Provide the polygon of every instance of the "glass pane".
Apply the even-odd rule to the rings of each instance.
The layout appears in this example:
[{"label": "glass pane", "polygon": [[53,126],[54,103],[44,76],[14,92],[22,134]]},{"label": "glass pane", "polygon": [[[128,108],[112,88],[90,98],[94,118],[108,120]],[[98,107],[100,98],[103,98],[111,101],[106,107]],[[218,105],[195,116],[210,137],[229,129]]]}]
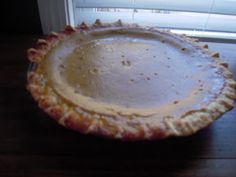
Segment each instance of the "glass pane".
[{"label": "glass pane", "polygon": [[[97,19],[106,22],[113,22],[119,19],[128,23],[136,23],[145,26],[151,26],[184,31],[189,30],[201,32],[206,32],[208,33],[195,33],[197,34],[207,35],[211,36],[209,32],[225,32],[223,33],[215,33],[213,36],[221,34],[225,37],[233,36],[235,35],[230,33],[236,33],[236,0],[201,0],[197,1],[189,0],[182,0],[180,1],[170,0],[103,0],[73,0],[74,4],[75,24],[78,25],[84,21],[91,24]],[[226,31],[231,35],[224,35]],[[194,33],[187,33],[190,34],[196,34]]]}]

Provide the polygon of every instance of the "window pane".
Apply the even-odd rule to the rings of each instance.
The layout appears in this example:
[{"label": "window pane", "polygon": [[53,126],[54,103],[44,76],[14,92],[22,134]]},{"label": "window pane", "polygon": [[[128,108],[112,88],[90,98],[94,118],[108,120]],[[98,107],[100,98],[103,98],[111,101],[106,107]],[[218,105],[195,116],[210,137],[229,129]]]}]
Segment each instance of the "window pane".
[{"label": "window pane", "polygon": [[223,15],[211,14],[209,18],[209,20],[206,26],[206,30],[212,31],[216,31],[231,32],[236,32],[236,16],[230,15]]},{"label": "window pane", "polygon": [[105,22],[113,22],[119,19],[128,23],[135,23],[146,26],[151,26],[163,28],[187,30],[225,32],[236,33],[236,0],[183,0],[179,1],[173,0],[74,0],[74,7],[75,19],[77,26],[83,21],[89,23],[93,23],[96,19],[100,19]]}]

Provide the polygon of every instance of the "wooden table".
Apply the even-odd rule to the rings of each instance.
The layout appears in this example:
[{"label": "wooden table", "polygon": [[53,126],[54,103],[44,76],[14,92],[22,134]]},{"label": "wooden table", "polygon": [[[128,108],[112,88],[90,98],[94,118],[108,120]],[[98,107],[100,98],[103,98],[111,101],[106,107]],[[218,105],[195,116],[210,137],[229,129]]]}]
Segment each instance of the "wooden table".
[{"label": "wooden table", "polygon": [[[166,176],[189,177],[236,177],[236,108],[226,114],[220,119],[207,128],[190,137],[182,138],[173,138],[161,141],[126,142],[107,140],[88,135],[83,135],[64,128],[58,125],[39,109],[25,88],[27,67],[29,63],[26,58],[26,49],[35,43],[37,36],[15,36],[6,35],[1,37],[0,46],[1,51],[0,56],[0,176],[5,177],[61,177],[113,176],[121,177],[122,176],[158,176],[162,177]],[[230,69],[236,77],[236,44],[214,43],[209,43],[210,48],[220,51],[223,57],[229,64]]]}]

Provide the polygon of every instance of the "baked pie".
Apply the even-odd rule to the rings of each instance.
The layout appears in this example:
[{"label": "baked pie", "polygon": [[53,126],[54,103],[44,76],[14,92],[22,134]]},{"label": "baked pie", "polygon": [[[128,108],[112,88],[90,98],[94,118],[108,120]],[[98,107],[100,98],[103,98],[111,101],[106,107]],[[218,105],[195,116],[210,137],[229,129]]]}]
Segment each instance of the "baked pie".
[{"label": "baked pie", "polygon": [[28,78],[27,88],[41,108],[60,124],[71,129],[84,133],[88,133],[110,138],[127,140],[160,139],[172,136],[185,136],[190,135],[207,126],[227,111],[233,108],[236,97],[236,83],[227,68],[227,64],[219,58],[219,54],[209,50],[207,45],[201,45],[197,40],[188,38],[182,35],[177,35],[167,31],[154,28],[142,27],[137,25],[123,24],[120,20],[112,24],[103,24],[99,19],[92,25],[82,24],[77,28],[67,26],[62,32],[50,34],[47,39],[39,39],[36,48],[28,49],[28,57],[31,62]]}]

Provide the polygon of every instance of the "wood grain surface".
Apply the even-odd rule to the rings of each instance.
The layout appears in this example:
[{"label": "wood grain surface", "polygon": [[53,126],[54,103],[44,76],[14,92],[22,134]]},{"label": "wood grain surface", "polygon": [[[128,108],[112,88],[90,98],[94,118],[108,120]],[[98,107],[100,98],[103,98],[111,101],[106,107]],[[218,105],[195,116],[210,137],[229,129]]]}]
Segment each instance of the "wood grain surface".
[{"label": "wood grain surface", "polygon": [[[64,128],[58,125],[46,114],[39,109],[25,88],[27,68],[29,63],[26,57],[26,49],[34,45],[35,41],[40,36],[1,36],[0,47],[1,51],[0,56],[0,177],[73,177],[77,176],[81,177],[94,176],[129,176],[147,176],[206,177],[236,177],[236,109],[231,110],[210,126],[192,136],[183,138],[171,138],[166,140],[158,141],[124,142],[104,139],[89,135],[83,135]],[[219,51],[224,60],[229,63],[229,68],[236,77],[236,44],[218,43],[209,42],[210,49]]]}]

